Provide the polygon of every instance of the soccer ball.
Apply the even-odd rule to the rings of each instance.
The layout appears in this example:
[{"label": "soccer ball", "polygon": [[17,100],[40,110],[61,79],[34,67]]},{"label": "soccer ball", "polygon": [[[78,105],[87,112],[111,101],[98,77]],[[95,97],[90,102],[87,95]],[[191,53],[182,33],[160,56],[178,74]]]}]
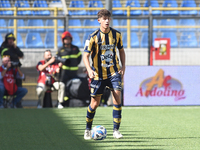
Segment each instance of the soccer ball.
[{"label": "soccer ball", "polygon": [[93,127],[91,135],[92,135],[92,139],[97,140],[104,140],[106,138],[107,134],[106,128],[100,125],[96,125],[98,126]]}]

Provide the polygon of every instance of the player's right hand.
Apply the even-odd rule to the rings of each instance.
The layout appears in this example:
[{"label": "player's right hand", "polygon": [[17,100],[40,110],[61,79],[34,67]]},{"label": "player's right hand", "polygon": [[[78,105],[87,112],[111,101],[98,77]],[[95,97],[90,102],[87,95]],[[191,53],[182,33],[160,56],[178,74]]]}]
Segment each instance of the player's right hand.
[{"label": "player's right hand", "polygon": [[95,77],[95,72],[93,70],[89,70],[91,71],[88,71],[88,75],[90,79],[91,77],[91,79]]}]

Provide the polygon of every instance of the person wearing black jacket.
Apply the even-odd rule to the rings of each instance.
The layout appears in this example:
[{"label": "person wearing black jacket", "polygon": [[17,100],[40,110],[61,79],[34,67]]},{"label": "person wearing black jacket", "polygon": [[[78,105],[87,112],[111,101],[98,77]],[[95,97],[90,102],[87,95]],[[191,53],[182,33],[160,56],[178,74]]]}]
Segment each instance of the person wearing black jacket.
[{"label": "person wearing black jacket", "polygon": [[[78,66],[81,61],[82,55],[78,47],[72,44],[72,38],[73,40],[71,33],[67,31],[65,31],[62,35],[62,37],[63,47],[59,48],[59,49],[56,54],[58,56],[62,58],[68,59],[67,60],[65,63],[64,62],[62,67],[60,81],[66,84],[69,80],[76,77],[77,76],[77,72],[79,68]],[[67,98],[69,97],[65,97],[65,100],[69,99]]]},{"label": "person wearing black jacket", "polygon": [[14,43],[15,39],[15,37],[13,33],[8,33],[7,35],[6,33],[5,40],[2,44],[0,49],[1,55],[1,57],[6,55],[10,56],[11,61],[14,62],[18,63],[20,68],[21,64],[19,60],[21,57],[22,59],[24,55],[23,53],[18,46]]},{"label": "person wearing black jacket", "polygon": [[[21,63],[19,59],[23,58],[24,56],[23,52],[20,49],[14,42],[15,41],[15,37],[13,33],[7,33],[5,37],[5,41],[2,44],[0,48],[1,59],[4,56],[9,56],[11,61],[11,64],[14,64],[16,68],[17,67],[21,67],[22,64]],[[22,80],[20,79],[16,79],[16,83],[18,87],[22,87]],[[16,105],[18,106],[16,107],[22,107],[21,103],[20,103]]]}]

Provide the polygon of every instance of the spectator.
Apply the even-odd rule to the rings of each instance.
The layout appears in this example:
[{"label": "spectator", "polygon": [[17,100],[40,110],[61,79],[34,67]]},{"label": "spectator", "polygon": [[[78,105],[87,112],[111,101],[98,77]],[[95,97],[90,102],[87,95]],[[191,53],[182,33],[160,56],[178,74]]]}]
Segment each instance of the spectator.
[{"label": "spectator", "polygon": [[36,90],[39,99],[38,104],[38,108],[42,108],[43,106],[43,101],[45,94],[45,93],[48,89],[55,90],[55,89],[58,90],[58,99],[59,103],[58,104],[58,108],[63,108],[62,104],[61,103],[63,102],[65,90],[65,86],[63,82],[56,82],[57,78],[55,77],[60,71],[61,66],[62,68],[62,63],[57,63],[56,58],[53,56],[52,55],[50,50],[46,50],[44,53],[44,60],[42,60],[37,64],[36,68],[39,72],[38,84]]},{"label": "spectator", "polygon": [[[26,88],[21,87],[17,87],[16,83],[16,79],[24,79],[24,75],[19,68],[19,66],[14,66],[11,63],[9,56],[3,56],[2,61],[2,66],[0,68],[0,80],[2,80],[5,88],[5,90],[9,96],[10,95],[15,96],[12,102],[11,106],[12,108],[16,108],[16,104],[20,102],[21,100],[27,93],[28,92]],[[2,94],[0,98],[1,102],[1,107],[3,107],[2,104],[2,98],[3,100]],[[1,89],[4,89],[1,85]],[[3,93],[4,90],[2,90]]]},{"label": "spectator", "polygon": [[[23,53],[18,46],[16,46],[15,42],[14,44],[15,38],[15,37],[13,33],[7,33],[5,37],[5,40],[2,44],[0,48],[1,57],[5,55],[6,55],[10,56],[10,60],[13,62],[17,63],[20,68],[22,64],[20,63],[19,59],[23,58],[24,54]],[[20,79],[16,79],[16,83],[18,87],[22,87],[22,80]],[[22,107],[21,102],[17,104],[17,107]]]},{"label": "spectator", "polygon": [[10,56],[10,60],[13,62],[17,62],[16,63],[18,62],[20,68],[21,66],[21,64],[19,60],[21,57],[22,59],[24,55],[23,53],[18,46],[16,46],[15,42],[14,44],[15,38],[13,34],[13,33],[8,33],[7,35],[6,33],[5,40],[2,44],[0,49],[1,55],[1,57],[6,55]]},{"label": "spectator", "polygon": [[[71,79],[76,77],[77,76],[78,66],[81,60],[82,56],[81,52],[80,52],[78,47],[72,44],[72,38],[73,40],[71,33],[67,31],[65,31],[62,35],[63,48],[62,46],[57,52],[57,56],[60,56],[61,58],[65,58],[68,60],[63,64],[61,72],[61,82],[63,82],[65,84]],[[68,100],[68,97],[65,97],[65,100]]]}]

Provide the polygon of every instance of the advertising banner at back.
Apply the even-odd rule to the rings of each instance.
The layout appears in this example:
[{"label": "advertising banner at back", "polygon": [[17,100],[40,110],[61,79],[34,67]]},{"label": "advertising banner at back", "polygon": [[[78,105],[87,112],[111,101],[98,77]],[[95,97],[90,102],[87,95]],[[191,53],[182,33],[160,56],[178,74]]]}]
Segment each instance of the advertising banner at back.
[{"label": "advertising banner at back", "polygon": [[200,66],[127,66],[124,78],[124,106],[138,106],[169,105],[200,105]]}]

